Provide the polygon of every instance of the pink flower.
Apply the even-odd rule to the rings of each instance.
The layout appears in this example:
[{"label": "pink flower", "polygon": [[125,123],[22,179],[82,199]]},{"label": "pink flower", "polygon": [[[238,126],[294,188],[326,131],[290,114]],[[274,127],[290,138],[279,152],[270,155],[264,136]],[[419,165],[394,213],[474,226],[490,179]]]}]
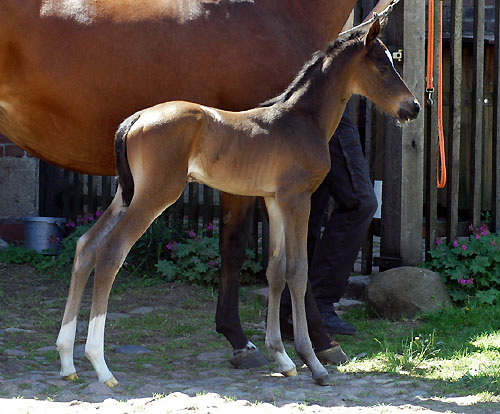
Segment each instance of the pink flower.
[{"label": "pink flower", "polygon": [[71,222],[70,225],[73,229],[76,225],[74,222]]},{"label": "pink flower", "polygon": [[456,248],[460,245],[459,244],[457,240],[456,239],[453,243],[453,247]]},{"label": "pink flower", "polygon": [[458,280],[458,283],[462,285],[464,285],[468,282],[463,278],[462,278]]},{"label": "pink flower", "polygon": [[461,247],[462,250],[466,250],[467,249],[467,245],[463,244]]},{"label": "pink flower", "polygon": [[94,217],[92,215],[88,215],[90,216],[87,216],[88,221],[90,222],[94,221]]},{"label": "pink flower", "polygon": [[472,285],[473,283],[474,278],[469,278],[471,279],[467,280],[467,284]]},{"label": "pink flower", "polygon": [[96,213],[95,213],[97,217],[103,216],[102,215],[103,213],[99,210],[97,210]]},{"label": "pink flower", "polygon": [[476,234],[475,237],[478,241],[481,237],[480,234]]},{"label": "pink flower", "polygon": [[214,227],[212,223],[209,223],[206,228],[207,231],[209,231],[213,230]]},{"label": "pink flower", "polygon": [[173,246],[171,243],[168,243],[166,246],[166,247],[168,250],[172,250]]},{"label": "pink flower", "polygon": [[189,237],[194,238],[196,235],[196,233],[192,230],[191,229],[188,233]]},{"label": "pink flower", "polygon": [[435,243],[438,247],[442,242],[443,241],[439,238],[438,237],[435,241]]},{"label": "pink flower", "polygon": [[210,260],[208,264],[210,267],[214,267],[215,263],[213,260]]}]

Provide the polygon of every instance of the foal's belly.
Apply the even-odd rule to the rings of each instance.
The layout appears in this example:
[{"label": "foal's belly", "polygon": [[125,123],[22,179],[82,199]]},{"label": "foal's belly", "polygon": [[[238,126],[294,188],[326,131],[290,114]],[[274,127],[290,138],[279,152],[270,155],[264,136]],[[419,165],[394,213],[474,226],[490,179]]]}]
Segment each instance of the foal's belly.
[{"label": "foal's belly", "polygon": [[273,196],[276,190],[275,180],[272,173],[262,165],[254,165],[253,167],[247,163],[240,165],[237,163],[230,163],[219,162],[209,165],[206,161],[197,157],[189,161],[188,168],[188,181],[193,181],[198,182],[227,193],[239,195],[252,196],[263,196],[261,197]]}]

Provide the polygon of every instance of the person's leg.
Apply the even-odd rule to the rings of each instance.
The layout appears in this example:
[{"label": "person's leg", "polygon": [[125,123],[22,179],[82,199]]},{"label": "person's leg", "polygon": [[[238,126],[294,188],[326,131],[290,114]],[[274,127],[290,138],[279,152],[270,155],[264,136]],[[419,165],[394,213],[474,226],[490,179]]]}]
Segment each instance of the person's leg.
[{"label": "person's leg", "polygon": [[[333,303],[337,302],[344,293],[353,265],[366,234],[377,206],[377,202],[369,175],[369,170],[360,145],[358,132],[345,112],[340,124],[330,142],[330,152],[332,164],[331,169],[324,181],[335,201],[336,205],[317,246],[309,271],[309,276],[314,296],[323,315],[324,322],[331,333],[343,333],[336,331],[335,323],[339,320],[333,312]],[[329,324],[328,316],[334,314],[333,320]]]}]

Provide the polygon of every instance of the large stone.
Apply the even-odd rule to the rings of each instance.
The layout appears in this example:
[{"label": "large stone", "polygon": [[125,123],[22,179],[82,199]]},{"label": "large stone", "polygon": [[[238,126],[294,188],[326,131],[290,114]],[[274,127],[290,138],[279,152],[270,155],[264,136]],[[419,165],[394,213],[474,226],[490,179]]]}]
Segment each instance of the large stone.
[{"label": "large stone", "polygon": [[397,319],[403,317],[411,317],[415,316],[417,312],[435,310],[443,307],[450,306],[452,302],[445,286],[438,274],[429,270],[413,267],[399,267],[382,272],[374,276],[367,287],[367,300],[370,306],[380,315],[391,319]]}]

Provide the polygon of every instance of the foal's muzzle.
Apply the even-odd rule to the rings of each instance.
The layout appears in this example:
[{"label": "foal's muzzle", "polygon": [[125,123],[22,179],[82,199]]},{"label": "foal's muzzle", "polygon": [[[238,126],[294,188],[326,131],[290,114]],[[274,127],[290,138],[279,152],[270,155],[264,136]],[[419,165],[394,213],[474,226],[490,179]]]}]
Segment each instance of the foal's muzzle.
[{"label": "foal's muzzle", "polygon": [[402,102],[398,110],[398,116],[400,122],[407,122],[415,119],[418,115],[420,111],[420,105],[417,100],[413,98],[414,99],[409,99]]}]

